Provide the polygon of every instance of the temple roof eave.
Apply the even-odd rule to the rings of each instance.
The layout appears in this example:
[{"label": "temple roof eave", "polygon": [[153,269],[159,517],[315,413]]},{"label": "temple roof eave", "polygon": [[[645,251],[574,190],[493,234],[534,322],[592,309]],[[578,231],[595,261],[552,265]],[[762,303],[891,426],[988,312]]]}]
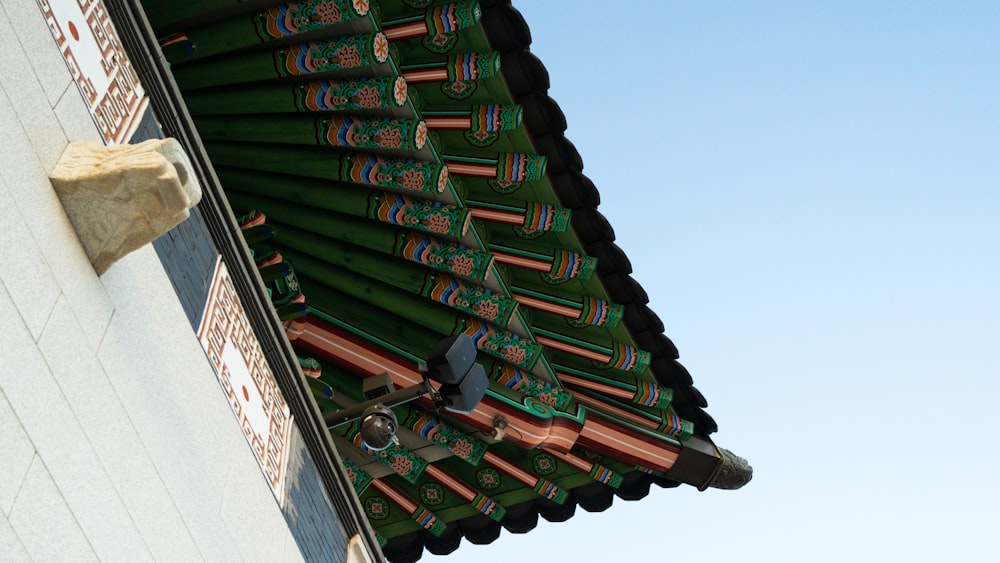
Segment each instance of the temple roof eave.
[{"label": "temple roof eave", "polygon": [[[521,338],[540,345],[527,363],[518,363],[526,380],[536,377],[534,394],[494,382],[480,407],[468,415],[446,415],[468,432],[501,437],[497,451],[515,445],[529,452],[547,452],[581,470],[594,466],[585,456],[608,456],[622,480],[667,485],[681,480],[702,487],[727,467],[740,478],[740,466],[706,438],[716,427],[687,371],[676,360],[678,351],[663,334],[663,323],[648,307],[648,296],[631,276],[631,263],[614,241],[614,232],[597,209],[600,195],[582,172],[582,158],[565,135],[565,116],[548,94],[548,71],[527,48],[531,36],[519,13],[507,1],[482,1],[483,22],[458,34],[458,45],[471,59],[500,60],[499,73],[460,87],[474,90],[464,103],[445,101],[450,84],[433,82],[441,71],[440,58],[422,51],[435,36],[420,36],[424,12],[395,4],[378,19],[373,11],[346,24],[273,40],[265,49],[247,48],[244,53],[278,52],[304,40],[321,40],[333,33],[386,33],[392,38],[393,57],[363,72],[332,72],[253,85],[263,98],[283,101],[285,108],[296,108],[284,86],[298,80],[320,90],[353,77],[380,76],[384,102],[406,75],[410,95],[377,111],[357,110],[358,120],[388,116],[413,120],[438,112],[444,126],[469,103],[517,103],[524,120],[495,136],[496,147],[480,152],[464,145],[467,135],[456,130],[432,130],[425,146],[412,150],[251,146],[271,139],[219,138],[205,142],[221,162],[230,166],[246,161],[276,172],[290,160],[304,164],[302,175],[345,184],[350,191],[372,182],[369,167],[395,166],[407,160],[444,166],[436,190],[423,192],[426,201],[482,208],[460,237],[437,237],[494,257],[469,280],[515,301],[519,292],[535,307],[519,306],[505,326],[495,326],[421,299],[413,277],[380,278],[375,271],[332,273],[288,247],[289,267],[301,263],[299,307],[285,312],[291,320],[296,311],[309,316],[290,322],[290,335],[305,352],[334,355],[339,363],[362,378],[387,372],[398,387],[420,381],[419,362],[438,337],[464,331],[471,335],[506,329],[508,342]],[[434,520],[445,515],[462,521],[458,537],[492,537],[499,524],[477,521],[467,507],[445,509],[435,517],[417,502],[414,490],[364,456],[355,460],[371,467],[381,494],[395,500],[413,519],[396,519],[387,553],[407,549],[409,533],[419,529],[417,542],[441,551],[455,548],[455,528]],[[371,264],[398,257],[390,246],[399,240],[415,246],[439,244],[427,236],[349,218],[344,207],[331,210],[341,226],[332,233],[320,218],[311,228],[349,245],[367,242],[361,230],[382,242],[364,251]],[[565,519],[575,506],[538,498],[528,510],[515,501],[503,524],[523,528],[516,515]],[[271,206],[278,229],[294,234],[308,213],[283,215],[283,207],[233,192],[241,212]],[[531,210],[527,201],[558,207],[567,226],[541,232],[528,229]],[[192,92],[196,116],[210,123],[229,101],[215,91]],[[592,507],[607,506],[612,493],[574,474],[570,483]],[[500,177],[505,165],[526,160],[546,173],[524,179]],[[596,310],[614,308],[615,325],[582,327],[573,324]],[[539,399],[538,385],[552,386],[573,399],[556,409]],[[517,499],[531,489],[530,471],[509,465],[529,489],[498,495],[502,500]],[[561,385],[558,363],[577,366],[572,384]],[[409,449],[442,452],[407,435]],[[408,188],[397,183],[381,186],[388,192],[409,195]],[[296,128],[312,118],[284,120]],[[207,37],[206,44],[222,45],[222,37]],[[457,483],[454,488],[469,499],[470,490]],[[331,172],[327,164],[335,159],[341,168]],[[434,410],[426,400],[413,407]],[[333,116],[350,115],[350,111],[334,109]],[[247,150],[264,149],[257,159]],[[511,431],[504,437],[497,420]],[[202,23],[225,20],[209,16]],[[451,462],[426,454],[446,466]]]}]

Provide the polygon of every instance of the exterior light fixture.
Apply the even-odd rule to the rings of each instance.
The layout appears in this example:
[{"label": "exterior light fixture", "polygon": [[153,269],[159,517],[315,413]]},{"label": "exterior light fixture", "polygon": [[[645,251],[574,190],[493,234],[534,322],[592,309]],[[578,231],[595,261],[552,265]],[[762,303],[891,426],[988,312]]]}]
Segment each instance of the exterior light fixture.
[{"label": "exterior light fixture", "polygon": [[361,417],[361,434],[363,443],[369,448],[375,450],[383,450],[393,443],[398,444],[398,440],[395,435],[398,427],[397,418],[391,409],[382,404],[377,404],[366,408]]},{"label": "exterior light fixture", "polygon": [[[395,391],[387,373],[365,379],[363,383],[363,393],[368,401],[327,415],[325,419],[329,429],[360,418],[362,442],[370,449],[381,450],[398,441],[395,435],[398,428],[398,420],[390,408],[430,394],[436,406],[461,414],[472,413],[484,396],[489,383],[484,367],[475,361],[477,352],[469,335],[460,334],[445,338],[437,344],[426,361],[426,366],[421,366],[423,381],[405,388]],[[432,380],[440,384],[437,390],[430,384]]]}]

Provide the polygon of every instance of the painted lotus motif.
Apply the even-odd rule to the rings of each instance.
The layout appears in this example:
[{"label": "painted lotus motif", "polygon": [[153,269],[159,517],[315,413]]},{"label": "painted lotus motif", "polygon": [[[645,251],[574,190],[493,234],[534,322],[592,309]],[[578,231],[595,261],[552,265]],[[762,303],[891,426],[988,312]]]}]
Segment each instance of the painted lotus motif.
[{"label": "painted lotus motif", "polygon": [[415,148],[419,150],[425,146],[427,139],[428,132],[428,128],[425,121],[420,120],[417,125],[414,138],[414,142]]},{"label": "painted lotus motif", "polygon": [[464,439],[459,439],[451,444],[451,451],[456,455],[463,458],[467,458],[471,456],[473,449],[473,445]]},{"label": "painted lotus motif", "polygon": [[362,62],[362,57],[356,45],[347,45],[340,47],[337,51],[337,55],[339,59],[340,68],[352,68],[361,66]]},{"label": "painted lotus motif", "polygon": [[332,3],[323,3],[315,7],[315,14],[323,24],[331,24],[339,22],[343,19],[343,15],[339,6],[335,3],[331,2]]},{"label": "painted lotus motif", "polygon": [[486,320],[495,320],[499,312],[499,307],[495,302],[489,301],[483,301],[477,304],[476,311],[477,316]]},{"label": "painted lotus motif", "polygon": [[509,345],[503,351],[503,358],[512,364],[519,365],[527,358],[527,351],[519,345]]},{"label": "painted lotus motif", "polygon": [[363,86],[358,89],[356,94],[360,107],[367,109],[381,107],[381,97],[380,93],[376,88],[368,86]]},{"label": "painted lotus motif", "polygon": [[378,33],[374,36],[373,43],[373,53],[377,62],[382,63],[388,60],[389,54],[389,43],[387,38],[383,33]]},{"label": "painted lotus motif", "polygon": [[384,127],[378,131],[378,137],[379,145],[383,148],[400,148],[402,145],[402,133],[398,128]]},{"label": "painted lotus motif", "polygon": [[413,462],[408,458],[401,456],[396,456],[391,463],[391,468],[397,473],[401,475],[407,475],[413,468]]},{"label": "painted lotus motif", "polygon": [[424,186],[424,176],[416,170],[412,169],[404,170],[400,178],[403,187],[410,190],[422,190]]},{"label": "painted lotus motif", "polygon": [[393,94],[396,105],[401,106],[405,104],[407,100],[407,84],[405,78],[400,76],[394,81],[393,90]]},{"label": "painted lotus motif", "polygon": [[463,255],[456,255],[451,261],[451,270],[457,274],[465,276],[469,276],[472,274],[475,265],[473,260],[469,256]]},{"label": "painted lotus motif", "polygon": [[431,214],[426,221],[427,228],[432,232],[444,234],[449,233],[451,229],[451,220],[447,215],[441,214]]}]

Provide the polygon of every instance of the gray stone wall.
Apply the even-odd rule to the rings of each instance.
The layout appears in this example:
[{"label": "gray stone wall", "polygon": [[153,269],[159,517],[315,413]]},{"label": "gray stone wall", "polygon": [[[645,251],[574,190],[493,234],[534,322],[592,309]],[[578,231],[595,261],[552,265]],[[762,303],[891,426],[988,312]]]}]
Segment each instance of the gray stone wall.
[{"label": "gray stone wall", "polygon": [[219,254],[210,237],[199,209],[194,207],[189,218],[152,243],[168,276],[187,317],[193,329],[197,330],[206,302],[217,258]]},{"label": "gray stone wall", "polygon": [[283,512],[290,529],[306,561],[341,563],[346,561],[347,546],[348,538],[326,492],[315,465],[306,448],[298,429],[293,426],[289,443],[290,451],[287,469]]},{"label": "gray stone wall", "polygon": [[[289,443],[290,450],[285,484],[283,514],[304,560],[337,563],[346,561],[348,537],[327,493],[314,462],[309,453],[297,427],[293,426]],[[217,258],[219,253],[211,237],[200,210],[194,207],[189,218],[152,243],[193,329],[197,330],[204,310]],[[163,135],[152,120],[147,117],[131,142],[135,143]]]}]

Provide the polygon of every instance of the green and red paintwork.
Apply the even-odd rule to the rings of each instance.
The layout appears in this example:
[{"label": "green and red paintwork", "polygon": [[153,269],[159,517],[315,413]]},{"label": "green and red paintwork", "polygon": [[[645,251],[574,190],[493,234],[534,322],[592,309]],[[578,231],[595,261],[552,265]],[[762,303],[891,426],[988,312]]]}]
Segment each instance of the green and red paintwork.
[{"label": "green and red paintwork", "polygon": [[[425,400],[394,409],[414,439],[378,453],[364,448],[353,425],[336,429],[345,448],[345,467],[375,530],[385,541],[421,530],[441,536],[452,523],[482,515],[502,523],[508,507],[539,499],[564,504],[574,488],[596,483],[615,489],[634,471],[662,475],[670,469],[694,429],[671,409],[672,391],[660,385],[650,370],[650,354],[638,348],[623,324],[624,308],[611,300],[555,191],[518,106],[502,75],[499,57],[478,22],[482,14],[477,2],[313,0],[247,8],[234,0],[143,0],[152,25],[167,32],[163,49],[234,210],[254,216],[247,239],[285,298],[305,299],[298,309],[286,309],[288,334],[310,375],[318,377],[316,398],[328,413],[361,398],[362,378],[387,373],[398,388],[421,381],[418,363],[445,335],[470,334],[492,379],[486,397],[471,415],[438,412]],[[427,457],[422,447],[433,447],[438,455]]]}]

